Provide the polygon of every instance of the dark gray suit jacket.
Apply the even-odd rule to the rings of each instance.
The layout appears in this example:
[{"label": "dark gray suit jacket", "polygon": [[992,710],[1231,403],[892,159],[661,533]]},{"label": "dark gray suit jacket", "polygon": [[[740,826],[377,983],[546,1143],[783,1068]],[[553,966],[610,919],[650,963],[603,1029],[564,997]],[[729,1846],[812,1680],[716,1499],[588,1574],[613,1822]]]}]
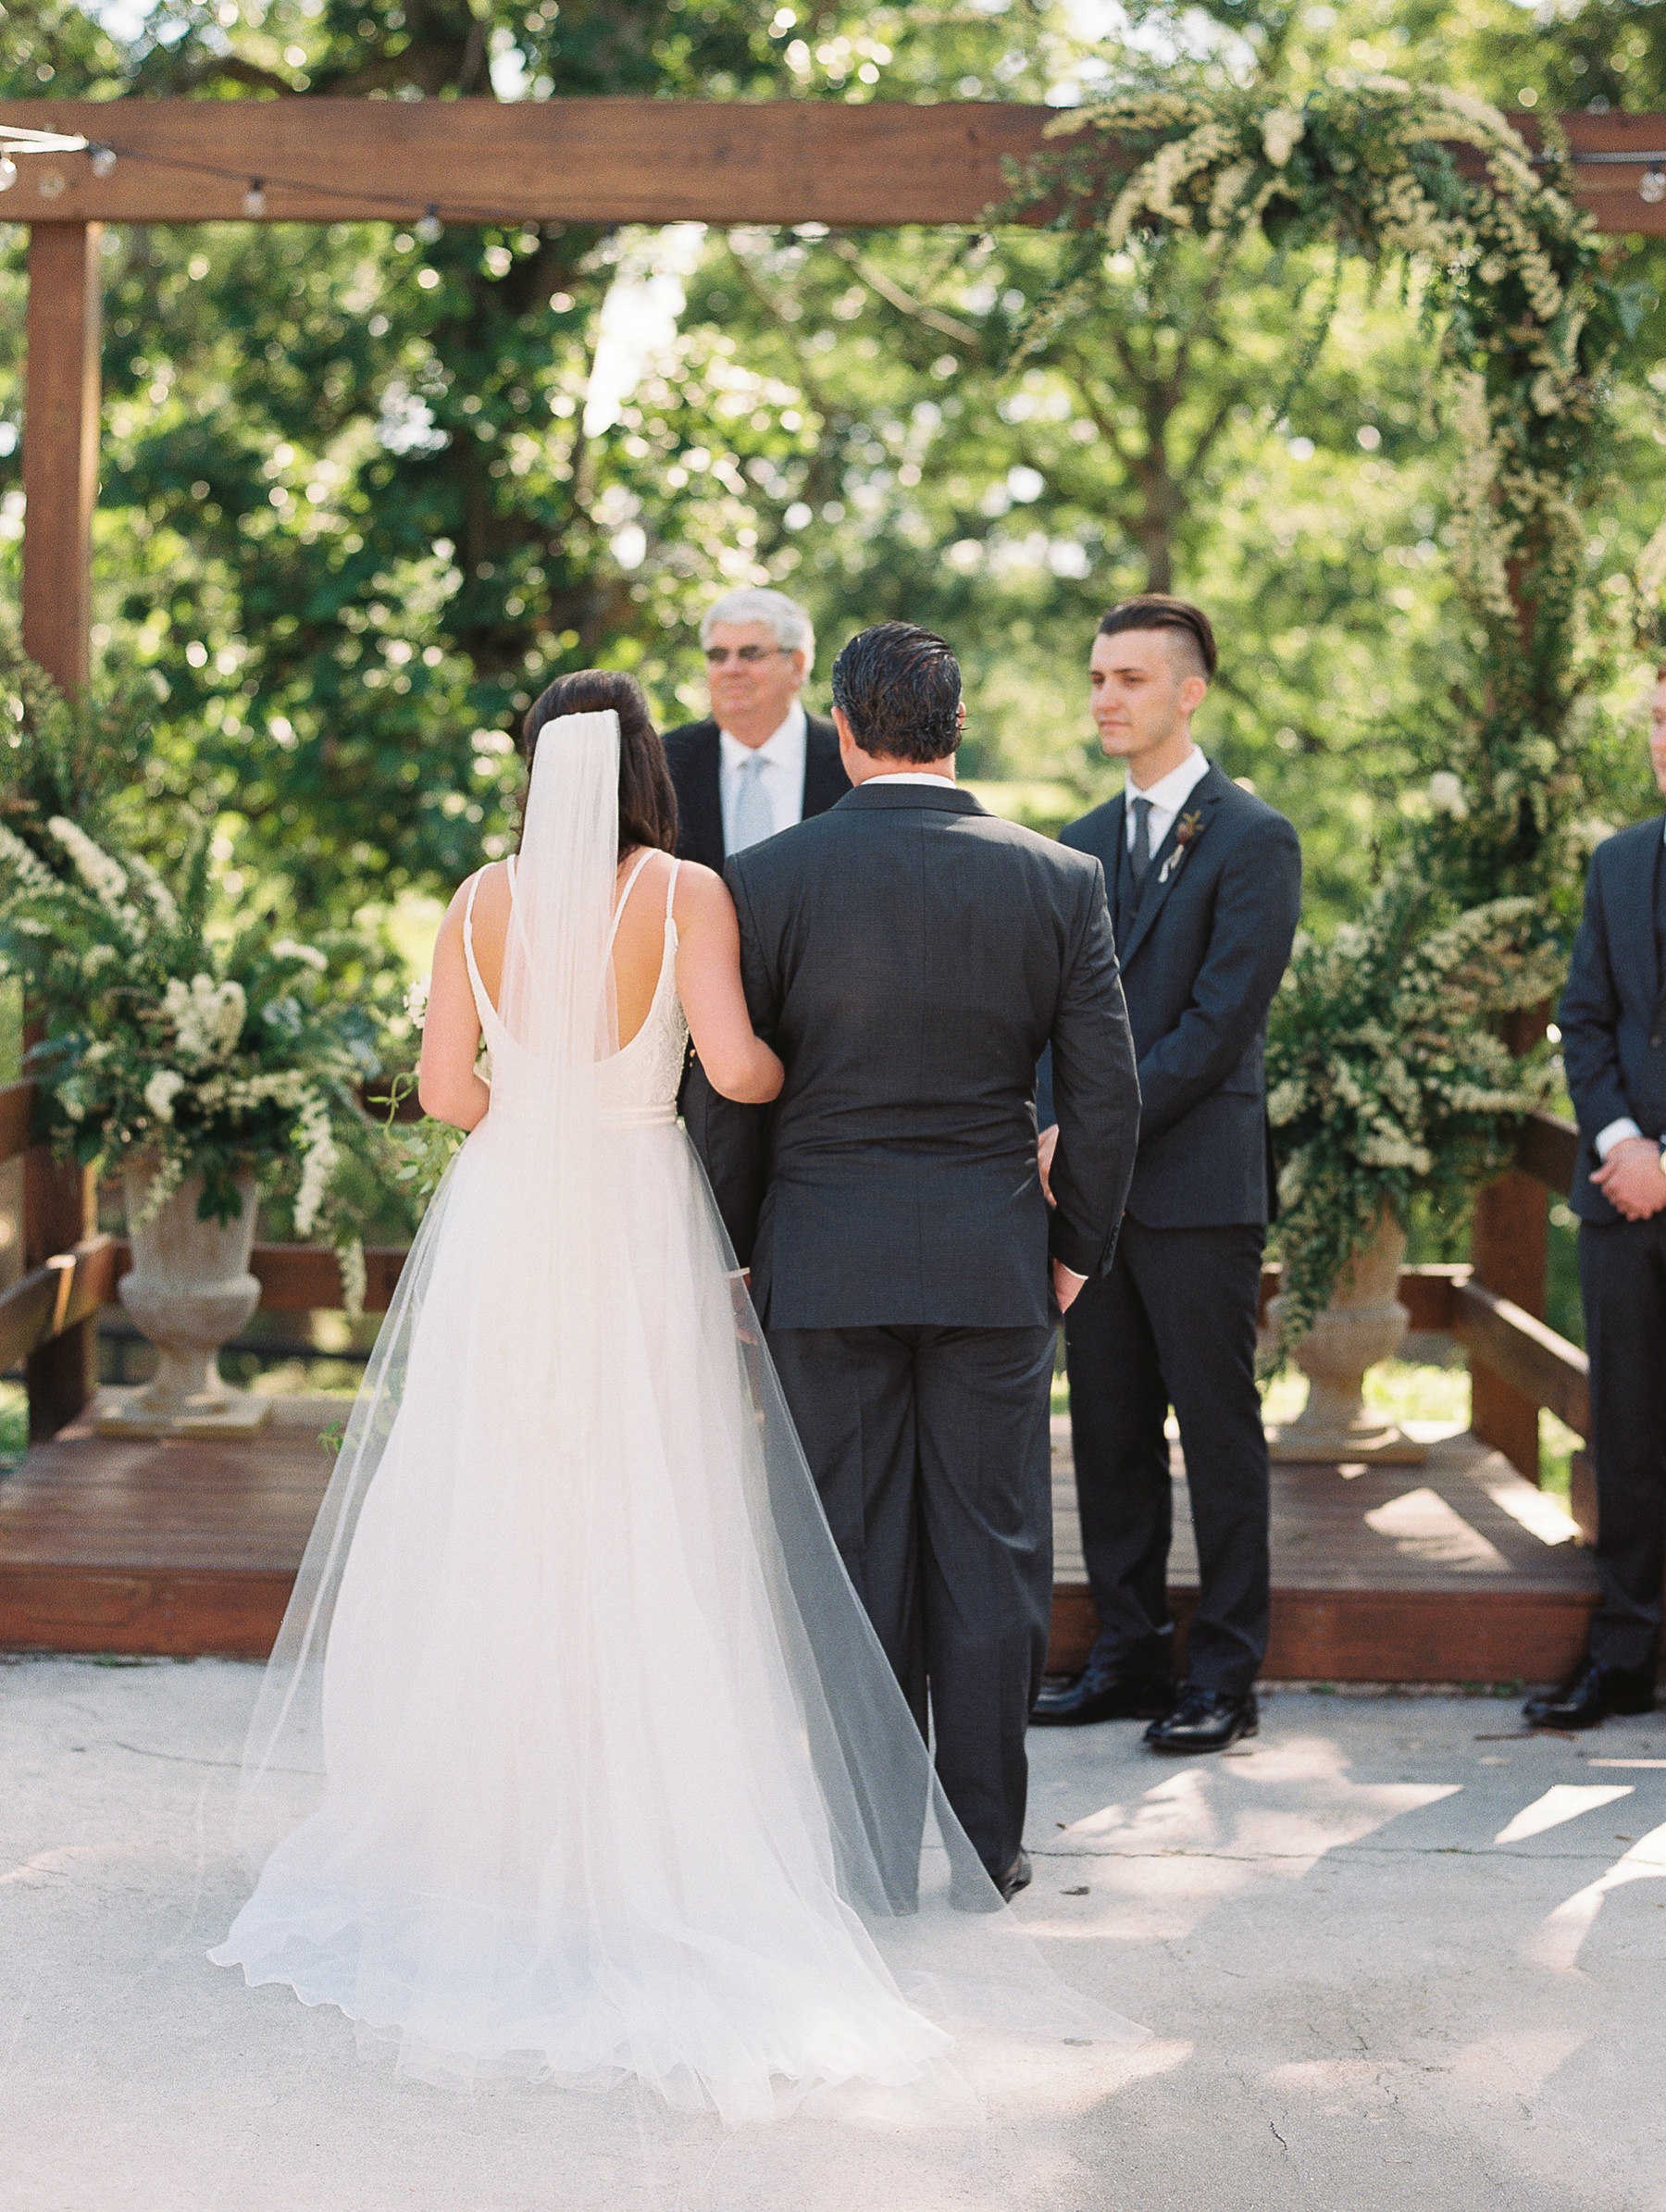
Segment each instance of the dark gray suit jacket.
[{"label": "dark gray suit jacket", "polygon": [[1558,1015],[1566,1076],[1582,1137],[1569,1201],[1579,1218],[1598,1224],[1616,1222],[1620,1214],[1588,1179],[1599,1165],[1593,1140],[1616,1120],[1629,1117],[1651,1138],[1666,1134],[1666,976],[1660,972],[1655,930],[1656,873],[1662,868],[1666,817],[1659,815],[1609,838],[1595,851],[1588,872],[1584,911]]},{"label": "dark gray suit jacket", "polygon": [[[1267,1013],[1287,963],[1301,905],[1301,857],[1297,833],[1287,820],[1212,764],[1153,856],[1135,920],[1117,947],[1138,1059],[1142,1107],[1138,1154],[1127,1203],[1129,1216],[1152,1228],[1265,1224],[1274,1207],[1263,1060]],[[1100,859],[1113,894],[1125,857],[1124,796],[1120,795],[1064,829],[1062,842]],[[1180,854],[1176,834],[1185,816],[1196,816],[1195,834]]]},{"label": "dark gray suit jacket", "polygon": [[[678,855],[721,872],[726,859],[721,802],[719,724],[710,717],[671,730],[663,739],[678,805]],[[836,727],[830,719],[808,714],[802,818],[808,819],[834,805],[851,788],[841,762]]]},{"label": "dark gray suit jacket", "polygon": [[[696,1067],[685,1115],[764,1321],[774,1329],[919,1324],[997,1327],[1044,1325],[1052,1314],[1048,1252],[1085,1275],[1108,1265],[1132,1167],[1139,1102],[1100,866],[986,812],[969,792],[943,785],[865,785],[827,813],[732,858],[725,873],[739,909],[744,983],[754,1025],[786,1062],[786,1087],[773,1109],[740,1108],[716,1097]],[[1034,1097],[1036,1057],[1051,1038],[1060,1140],[1051,1180],[1057,1206],[1050,1217],[1038,1176]]]}]

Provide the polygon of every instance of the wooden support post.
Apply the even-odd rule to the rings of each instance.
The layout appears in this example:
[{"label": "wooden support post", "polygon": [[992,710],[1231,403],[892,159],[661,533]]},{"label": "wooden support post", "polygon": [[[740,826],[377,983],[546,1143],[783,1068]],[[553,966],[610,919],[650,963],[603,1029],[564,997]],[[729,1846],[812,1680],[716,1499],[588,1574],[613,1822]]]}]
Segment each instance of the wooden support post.
[{"label": "wooden support post", "polygon": [[[1476,1283],[1541,1320],[1544,1314],[1548,1259],[1548,1194],[1544,1185],[1533,1176],[1514,1169],[1477,1193],[1473,1224],[1471,1255]],[[1540,1481],[1538,1404],[1483,1364],[1471,1361],[1472,1433],[1502,1454],[1532,1483]],[[1509,1019],[1505,1038],[1513,1051],[1525,1051],[1543,1032],[1548,1009],[1525,1009]]]},{"label": "wooden support post", "polygon": [[[100,224],[35,223],[30,241],[23,472],[26,504],[21,626],[25,649],[68,693],[81,690],[89,674],[91,528],[96,496],[100,404]],[[24,1156],[24,1265],[32,1269],[94,1234],[93,1178],[81,1169],[61,1167],[40,1147]],[[40,1347],[26,1361],[31,1440],[49,1436],[81,1411],[96,1385],[96,1318],[89,1317]]]}]

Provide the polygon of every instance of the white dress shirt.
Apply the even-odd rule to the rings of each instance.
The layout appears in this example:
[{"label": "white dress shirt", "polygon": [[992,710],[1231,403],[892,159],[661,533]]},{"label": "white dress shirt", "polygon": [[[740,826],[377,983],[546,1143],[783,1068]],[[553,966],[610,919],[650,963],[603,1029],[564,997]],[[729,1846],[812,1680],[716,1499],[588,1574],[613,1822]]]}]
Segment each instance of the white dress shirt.
[{"label": "white dress shirt", "polygon": [[742,769],[750,760],[763,763],[763,788],[772,809],[774,835],[802,821],[807,743],[807,719],[802,703],[795,700],[783,722],[760,747],[748,747],[726,730],[720,730],[720,795],[726,852],[734,850],[734,816]]},{"label": "white dress shirt", "polygon": [[1618,1119],[1604,1127],[1594,1138],[1594,1148],[1600,1162],[1605,1163],[1611,1150],[1623,1140],[1643,1136],[1643,1131],[1632,1117],[1626,1116]]},{"label": "white dress shirt", "polygon": [[952,777],[926,771],[886,772],[864,779],[868,784],[914,785],[955,788]]},{"label": "white dress shirt", "polygon": [[1125,785],[1125,814],[1126,849],[1133,851],[1137,824],[1133,802],[1138,797],[1150,802],[1148,851],[1154,856],[1193,789],[1208,772],[1210,763],[1195,744],[1185,761],[1148,789],[1138,785],[1130,773]]}]

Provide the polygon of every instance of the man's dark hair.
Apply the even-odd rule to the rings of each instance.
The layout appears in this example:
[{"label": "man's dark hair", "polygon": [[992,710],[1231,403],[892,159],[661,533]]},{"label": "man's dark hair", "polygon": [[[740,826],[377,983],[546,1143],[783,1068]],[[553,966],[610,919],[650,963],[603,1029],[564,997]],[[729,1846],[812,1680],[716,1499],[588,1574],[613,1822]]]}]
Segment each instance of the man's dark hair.
[{"label": "man's dark hair", "polygon": [[849,640],[838,654],[831,670],[831,699],[846,716],[858,744],[869,754],[920,764],[935,763],[953,753],[961,741],[961,673],[952,651],[941,637],[910,623],[888,622],[864,630]]},{"label": "man's dark hair", "polygon": [[1216,671],[1218,656],[1214,635],[1207,615],[1196,605],[1167,594],[1149,593],[1136,596],[1114,606],[1100,620],[1098,635],[1106,636],[1135,630],[1164,630],[1188,641],[1198,664],[1197,672],[1212,680]]}]

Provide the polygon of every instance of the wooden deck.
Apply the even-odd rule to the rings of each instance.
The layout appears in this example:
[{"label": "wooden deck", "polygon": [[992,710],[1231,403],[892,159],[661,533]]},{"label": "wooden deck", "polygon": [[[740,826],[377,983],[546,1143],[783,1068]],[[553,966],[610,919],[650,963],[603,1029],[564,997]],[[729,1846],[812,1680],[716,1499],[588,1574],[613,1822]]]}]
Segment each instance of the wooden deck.
[{"label": "wooden deck", "polygon": [[332,1462],[320,1434],[344,1419],[346,1401],[296,1398],[275,1400],[272,1424],[251,1439],[158,1441],[98,1437],[87,1416],[30,1451],[20,1465],[0,1476],[0,1647],[126,1654],[265,1656],[272,1645]]},{"label": "wooden deck", "polygon": [[[1403,1682],[1548,1682],[1569,1671],[1583,1651],[1597,1589],[1589,1557],[1560,1506],[1520,1476],[1504,1458],[1466,1433],[1431,1440],[1426,1465],[1344,1470],[1333,1465],[1274,1466],[1272,1634],[1263,1673],[1270,1679]],[[1082,1664],[1098,1625],[1082,1563],[1067,1421],[1054,1421],[1055,1593],[1050,1665],[1063,1671]],[[1182,1461],[1175,1446],[1171,1602],[1182,1625],[1196,1599],[1197,1566]]]},{"label": "wooden deck", "polygon": [[[131,1654],[264,1656],[273,1638],[331,1462],[319,1435],[343,1418],[342,1400],[278,1399],[272,1426],[251,1441],[156,1442],[99,1438],[83,1419],[0,1477],[0,1648]],[[1345,1473],[1331,1466],[1274,1469],[1274,1614],[1266,1673],[1276,1679],[1427,1681],[1548,1681],[1578,1659],[1595,1597],[1594,1574],[1559,1508],[1467,1435],[1434,1443],[1428,1466]],[[1083,1573],[1066,1423],[1054,1423],[1057,1573],[1051,1663],[1062,1670],[1081,1662],[1096,1625]],[[1183,1621],[1195,1597],[1195,1558],[1177,1452],[1173,1601]]]}]

